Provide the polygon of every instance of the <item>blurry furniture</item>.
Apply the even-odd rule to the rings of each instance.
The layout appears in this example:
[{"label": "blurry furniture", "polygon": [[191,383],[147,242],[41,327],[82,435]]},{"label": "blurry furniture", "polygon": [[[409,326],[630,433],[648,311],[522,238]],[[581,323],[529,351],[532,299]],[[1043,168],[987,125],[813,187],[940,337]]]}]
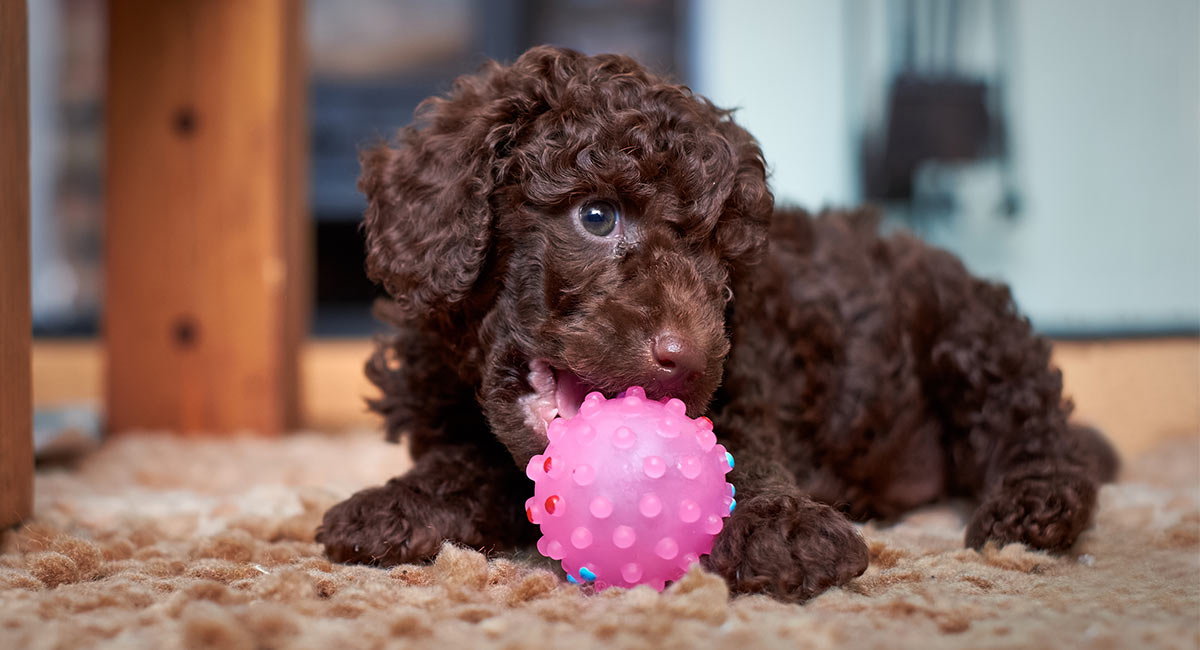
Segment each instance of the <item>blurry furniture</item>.
[{"label": "blurry furniture", "polygon": [[32,513],[33,461],[31,381],[31,330],[29,244],[29,161],[27,28],[25,0],[0,0],[0,527],[16,524]]},{"label": "blurry furniture", "polygon": [[306,153],[302,2],[298,0],[258,0],[251,2],[109,0],[108,15],[106,290],[103,330],[107,356],[106,405],[109,430],[160,429],[183,433],[280,433],[297,424],[298,346],[308,327],[305,198]]}]

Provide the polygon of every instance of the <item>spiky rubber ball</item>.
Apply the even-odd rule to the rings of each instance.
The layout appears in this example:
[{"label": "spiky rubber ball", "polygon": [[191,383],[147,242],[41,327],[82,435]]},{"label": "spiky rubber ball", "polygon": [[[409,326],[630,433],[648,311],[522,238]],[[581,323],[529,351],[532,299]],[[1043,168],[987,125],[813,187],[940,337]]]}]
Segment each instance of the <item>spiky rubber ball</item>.
[{"label": "spiky rubber ball", "polygon": [[677,399],[649,400],[642,389],[634,386],[611,400],[596,391],[586,396],[574,418],[553,420],[548,427],[549,444],[545,453],[532,457],[525,472],[535,485],[534,496],[525,502],[528,520],[541,527],[542,536],[536,544],[540,553],[561,563],[571,582],[594,582],[597,588],[646,584],[660,591],[712,549],[713,540],[736,505],[734,487],[724,480],[735,460],[717,440],[708,418],[688,418],[684,403]]}]

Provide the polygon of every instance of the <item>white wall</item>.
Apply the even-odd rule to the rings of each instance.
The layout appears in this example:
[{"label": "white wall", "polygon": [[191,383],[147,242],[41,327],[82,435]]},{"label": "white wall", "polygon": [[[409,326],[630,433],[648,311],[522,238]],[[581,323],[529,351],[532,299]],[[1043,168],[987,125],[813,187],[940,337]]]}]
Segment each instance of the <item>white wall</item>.
[{"label": "white wall", "polygon": [[772,183],[779,201],[818,207],[827,204],[846,204],[855,198],[847,109],[843,8],[832,0],[697,0],[692,6],[692,42],[693,88],[723,108],[739,108],[736,119],[760,140],[772,175]]},{"label": "white wall", "polygon": [[1014,152],[1027,209],[1012,240],[1014,257],[1005,271],[1024,307],[1050,327],[1079,325],[1119,329],[1195,326],[1200,322],[1200,4],[1193,0],[1021,0],[1015,10],[1016,65],[1011,98]]},{"label": "white wall", "polygon": [[[1010,282],[1020,304],[1041,329],[1057,332],[1149,331],[1200,327],[1200,2],[1189,0],[1014,0],[1012,8],[1014,52],[1008,96],[1010,135],[1023,211],[1015,222],[965,225],[938,241],[961,253],[975,271]],[[878,0],[727,1],[697,0],[694,4],[695,89],[721,104],[743,107],[738,119],[763,143],[777,197],[815,208],[830,202],[844,204],[857,201],[856,149],[861,117],[877,109],[879,91],[861,83],[882,68],[880,57],[895,56],[877,45],[888,33],[879,22],[887,4]]]}]

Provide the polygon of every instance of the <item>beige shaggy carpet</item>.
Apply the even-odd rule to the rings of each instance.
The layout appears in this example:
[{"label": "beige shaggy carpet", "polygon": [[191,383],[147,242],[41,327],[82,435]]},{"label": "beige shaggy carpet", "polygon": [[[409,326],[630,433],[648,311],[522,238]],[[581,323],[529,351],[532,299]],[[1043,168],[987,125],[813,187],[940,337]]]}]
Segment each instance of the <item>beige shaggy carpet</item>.
[{"label": "beige shaggy carpet", "polygon": [[1200,645],[1200,438],[1177,440],[1127,463],[1121,484],[1103,488],[1098,520],[1070,553],[1056,557],[1014,546],[977,552],[962,549],[963,510],[951,504],[929,508],[890,524],[863,527],[872,551],[871,569],[859,579],[799,607],[756,596],[730,599],[723,582],[696,569],[661,595],[644,587],[591,594],[565,582],[544,562],[525,554],[488,560],[477,551],[447,546],[432,564],[384,569],[331,565],[311,537],[325,508],[359,487],[382,481],[407,466],[405,452],[368,434],[334,436],[303,434],[276,441],[244,440],[219,441],[140,436],[116,438],[73,468],[44,469],[37,474],[36,520],[0,541],[0,648],[114,647],[129,648],[560,647],[735,648],[919,647],[1194,648]]}]

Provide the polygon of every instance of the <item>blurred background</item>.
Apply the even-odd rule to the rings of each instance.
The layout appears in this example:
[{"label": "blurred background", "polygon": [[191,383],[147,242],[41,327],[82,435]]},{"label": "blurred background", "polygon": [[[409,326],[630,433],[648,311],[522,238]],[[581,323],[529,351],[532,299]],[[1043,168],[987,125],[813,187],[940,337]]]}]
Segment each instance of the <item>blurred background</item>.
[{"label": "blurred background", "polygon": [[[1200,327],[1200,4],[1192,0],[852,0],[848,1],[588,0],[307,0],[306,17],[309,119],[309,209],[315,234],[315,335],[352,335],[370,332],[369,303],[376,292],[362,274],[357,150],[407,124],[417,103],[490,57],[510,61],[534,43],[556,43],[591,53],[626,52],[727,107],[738,107],[738,118],[763,144],[778,199],[813,209],[871,201],[885,206],[891,222],[961,254],[975,272],[1011,283],[1018,300],[1041,331],[1061,338],[1194,332]],[[102,0],[42,0],[30,3],[34,304],[35,331],[44,335],[95,333],[102,291],[105,4]]]},{"label": "blurred background", "polygon": [[[309,341],[349,341],[347,348],[301,346],[301,425],[315,427],[371,422],[363,413],[361,365],[374,324],[369,305],[378,292],[365,278],[359,221],[365,202],[355,189],[358,151],[407,125],[418,102],[490,58],[511,61],[532,44],[553,43],[592,53],[624,52],[729,108],[763,145],[777,199],[813,210],[871,202],[884,207],[888,228],[905,228],[958,253],[976,273],[1011,284],[1018,302],[1039,331],[1060,340],[1119,341],[1186,337],[1184,347],[1155,348],[1175,371],[1148,364],[1127,372],[1145,353],[1103,353],[1108,374],[1128,372],[1122,391],[1144,375],[1146,392],[1170,386],[1184,395],[1174,427],[1187,429],[1200,417],[1195,405],[1200,324],[1200,4],[1194,0],[807,0],[308,0],[291,6],[300,8],[305,105],[291,112],[302,116],[308,149],[304,215],[309,261],[304,290],[311,298]],[[103,349],[46,345],[64,337],[94,341],[104,320],[105,178],[108,3],[103,0],[29,1],[33,289],[35,402],[62,405],[101,395]],[[52,426],[73,412],[89,431],[99,429],[98,409],[40,411]],[[170,326],[177,347],[195,346],[195,327],[184,317]],[[181,139],[196,131],[196,116],[185,111],[170,118]],[[1067,373],[1079,382],[1104,375],[1095,371]],[[208,374],[220,380],[220,358]]]}]

